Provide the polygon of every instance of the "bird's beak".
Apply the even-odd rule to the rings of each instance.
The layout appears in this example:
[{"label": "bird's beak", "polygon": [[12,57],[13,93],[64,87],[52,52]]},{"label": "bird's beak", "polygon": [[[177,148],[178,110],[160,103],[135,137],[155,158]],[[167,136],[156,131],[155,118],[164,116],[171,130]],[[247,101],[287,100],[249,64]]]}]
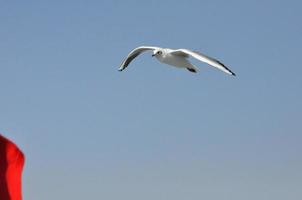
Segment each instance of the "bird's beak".
[{"label": "bird's beak", "polygon": [[154,55],[156,54],[152,54],[152,57],[156,56]]}]

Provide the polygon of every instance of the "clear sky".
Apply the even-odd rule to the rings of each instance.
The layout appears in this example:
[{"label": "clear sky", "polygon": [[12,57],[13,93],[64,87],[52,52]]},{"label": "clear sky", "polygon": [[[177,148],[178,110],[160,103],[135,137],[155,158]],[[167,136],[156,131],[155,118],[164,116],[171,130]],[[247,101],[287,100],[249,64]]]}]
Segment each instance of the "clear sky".
[{"label": "clear sky", "polygon": [[[82,199],[167,200],[199,199],[212,200],[267,200],[302,199],[302,77],[301,54],[302,50],[301,1],[145,1],[4,1],[0,7],[0,132],[16,142],[27,156],[23,180],[24,200]],[[129,50],[140,45],[150,45],[174,48],[187,48],[200,51],[222,61],[237,74],[235,78],[199,62],[193,61],[200,68],[200,73],[195,74],[161,64],[147,53],[139,57],[123,72],[116,71]]]}]

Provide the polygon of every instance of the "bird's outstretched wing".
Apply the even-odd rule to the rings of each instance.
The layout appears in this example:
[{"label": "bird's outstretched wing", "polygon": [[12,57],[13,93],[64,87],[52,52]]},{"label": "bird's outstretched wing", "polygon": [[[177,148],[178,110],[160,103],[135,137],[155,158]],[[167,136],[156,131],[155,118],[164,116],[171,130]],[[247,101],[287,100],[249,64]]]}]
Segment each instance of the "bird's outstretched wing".
[{"label": "bird's outstretched wing", "polygon": [[213,58],[207,56],[201,53],[194,51],[193,51],[186,49],[178,49],[171,52],[171,53],[175,55],[182,56],[186,56],[184,57],[191,56],[196,59],[206,63],[223,71],[228,74],[235,76],[237,75],[233,72],[227,67],[224,64],[217,60]]},{"label": "bird's outstretched wing", "polygon": [[132,60],[145,51],[149,50],[153,50],[160,49],[159,47],[147,46],[141,46],[139,47],[138,47],[132,50],[126,58],[122,63],[119,69],[119,71],[121,71],[125,69],[130,63]]}]

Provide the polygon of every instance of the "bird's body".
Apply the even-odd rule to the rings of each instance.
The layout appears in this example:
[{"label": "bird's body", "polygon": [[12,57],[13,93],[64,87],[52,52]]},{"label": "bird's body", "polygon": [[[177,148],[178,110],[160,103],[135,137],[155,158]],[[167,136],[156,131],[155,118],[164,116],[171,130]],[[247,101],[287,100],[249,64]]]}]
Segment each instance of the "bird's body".
[{"label": "bird's body", "polygon": [[153,52],[152,56],[155,56],[160,62],[179,68],[185,68],[192,72],[196,73],[197,69],[194,65],[189,62],[188,58],[191,56],[196,59],[207,63],[212,66],[217,68],[231,75],[235,75],[235,73],[234,73],[223,64],[219,61],[213,58],[207,56],[200,53],[196,52],[186,49],[178,49],[174,50],[174,49],[156,47],[148,46],[142,46],[137,48],[136,48],[130,52],[130,53],[120,66],[119,71],[123,70],[129,65],[132,60],[140,54],[145,51],[152,50]]},{"label": "bird's body", "polygon": [[167,49],[161,49],[162,53],[161,55],[157,54],[154,55],[159,61],[165,64],[179,68],[186,68],[195,69],[197,72],[197,68],[188,61],[186,57],[181,56],[172,54],[173,50],[171,49],[165,48]]}]

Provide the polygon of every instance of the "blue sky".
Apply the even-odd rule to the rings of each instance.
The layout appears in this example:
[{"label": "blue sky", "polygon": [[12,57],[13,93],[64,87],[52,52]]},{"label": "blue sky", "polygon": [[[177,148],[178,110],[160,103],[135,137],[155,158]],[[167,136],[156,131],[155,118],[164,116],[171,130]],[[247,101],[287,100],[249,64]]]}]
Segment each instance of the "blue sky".
[{"label": "blue sky", "polygon": [[[204,199],[213,200],[230,199],[234,200],[271,199],[301,199],[302,169],[301,146],[302,83],[300,58],[302,50],[301,1],[295,1],[134,1],[28,1],[24,2],[3,2],[0,8],[0,93],[0,132],[15,141],[23,150],[27,158],[23,179],[23,199],[39,200],[66,199],[148,199]],[[159,63],[147,53],[139,57],[123,72],[116,71],[120,64],[131,49],[141,45],[147,45],[198,50],[223,62],[237,74],[235,78],[199,62],[191,61],[200,68],[200,73],[194,74],[184,70],[177,70]]]}]

